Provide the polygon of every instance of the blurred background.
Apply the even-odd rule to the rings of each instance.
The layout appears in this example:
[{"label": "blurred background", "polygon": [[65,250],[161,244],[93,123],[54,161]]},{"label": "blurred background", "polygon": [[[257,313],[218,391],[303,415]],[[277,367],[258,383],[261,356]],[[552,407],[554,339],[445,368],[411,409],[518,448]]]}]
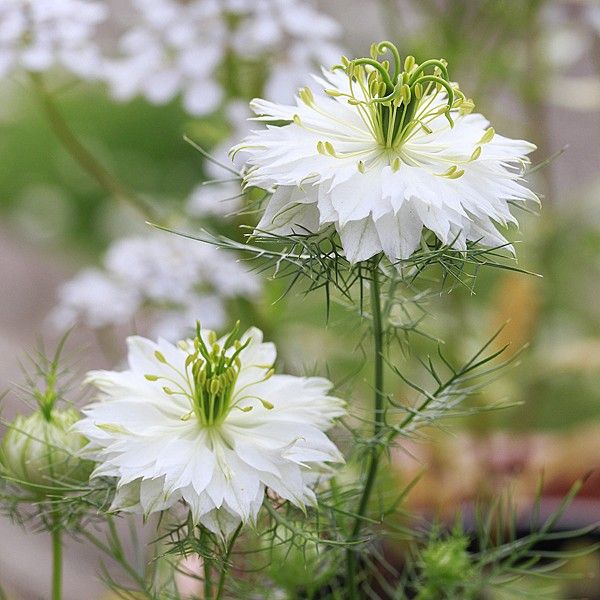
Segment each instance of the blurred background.
[{"label": "blurred background", "polygon": [[[501,134],[537,143],[531,186],[543,197],[540,215],[520,214],[521,230],[513,232],[520,267],[543,277],[494,270],[481,273],[473,290],[459,287],[429,295],[423,327],[432,338],[411,337],[411,355],[429,351],[438,337],[452,358],[463,360],[504,324],[499,343],[510,343],[509,354],[529,345],[516,364],[475,400],[482,406],[508,400],[519,406],[454,422],[451,435],[441,431],[395,455],[388,486],[401,485],[427,465],[428,471],[407,499],[414,510],[447,514],[476,498],[510,492],[517,506],[526,509],[544,472],[544,500],[551,504],[561,498],[576,479],[589,474],[582,492],[567,514],[568,526],[577,527],[600,519],[600,184],[600,2],[596,0],[334,0],[315,2],[307,0],[134,0],[107,2],[71,0],[62,4],[33,0],[0,4],[0,391],[22,382],[19,362],[43,340],[49,350],[70,326],[68,357],[74,371],[116,366],[123,357],[124,337],[135,332],[177,339],[199,317],[207,327],[224,328],[237,319],[260,325],[279,346],[282,360],[291,371],[329,372],[336,379],[353,378],[352,400],[360,403],[370,374],[359,353],[347,356],[355,315],[336,305],[326,328],[323,298],[318,294],[274,304],[286,285],[253,273],[233,255],[150,228],[146,220],[193,233],[204,227],[241,239],[238,226],[255,223],[255,214],[239,212],[243,199],[226,150],[249,129],[247,101],[256,95],[287,103],[318,64],[333,65],[341,54],[366,55],[372,42],[387,38],[418,59],[446,57],[451,75]],[[44,599],[50,567],[50,541],[0,518],[0,581],[11,599]],[[97,556],[75,542],[66,549],[65,585],[67,599],[108,599],[97,576]],[[570,566],[585,576],[557,586],[554,598],[600,598],[600,561],[596,553]],[[3,401],[3,420],[29,409],[19,393],[9,393]],[[215,163],[184,140],[185,136],[213,154]],[[70,401],[81,403],[86,392],[75,386]]]}]

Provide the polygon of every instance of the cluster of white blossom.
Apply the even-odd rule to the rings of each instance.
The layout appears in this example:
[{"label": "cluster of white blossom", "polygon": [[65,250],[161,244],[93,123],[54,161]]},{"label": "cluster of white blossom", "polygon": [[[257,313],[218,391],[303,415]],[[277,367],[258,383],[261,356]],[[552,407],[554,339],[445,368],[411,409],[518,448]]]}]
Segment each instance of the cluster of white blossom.
[{"label": "cluster of white blossom", "polygon": [[300,86],[305,84],[315,64],[330,65],[339,58],[341,51],[337,42],[341,36],[341,27],[335,20],[319,11],[309,2],[301,0],[233,0],[231,8],[244,17],[240,24],[233,33],[232,44],[238,54],[266,58],[269,64],[269,75],[263,94],[274,101],[288,101]]},{"label": "cluster of white blossom", "polygon": [[170,234],[155,233],[150,235],[124,238],[114,243],[105,256],[103,269],[86,269],[59,289],[59,303],[50,317],[55,326],[62,329],[79,321],[91,328],[131,324],[136,317],[142,318],[147,314],[150,321],[152,334],[172,340],[187,334],[197,319],[201,318],[208,327],[220,327],[226,322],[225,300],[234,297],[256,298],[260,288],[258,280],[231,256],[210,245]]},{"label": "cluster of white blossom", "polygon": [[[183,505],[193,520],[226,539],[242,524],[255,522],[268,490],[302,509],[316,501],[315,486],[343,457],[326,433],[345,412],[344,401],[331,395],[332,383],[326,379],[275,374],[276,350],[255,327],[241,334],[239,324],[223,338],[197,325],[194,338],[185,338],[186,329],[197,320],[210,328],[222,319],[222,298],[256,295],[259,285],[235,260],[212,246],[158,231],[145,237],[129,237],[114,243],[105,257],[103,271],[87,271],[62,289],[62,304],[55,316],[63,325],[81,315],[92,327],[127,321],[146,304],[163,308],[154,333],[178,342],[130,337],[127,371],[92,371],[86,380],[97,389],[97,396],[73,429],[89,441],[84,454],[97,463],[92,477],[114,477],[116,488],[112,509],[147,515]],[[509,244],[496,226],[517,222],[510,211],[512,204],[539,200],[524,184],[522,170],[535,146],[529,142],[499,136],[449,76],[446,60],[431,59],[419,65],[411,55],[402,60],[396,47],[387,41],[372,46],[370,58],[348,59],[316,79],[316,85],[301,90],[294,106],[255,99],[251,108],[268,127],[254,131],[234,150],[249,154],[244,183],[273,192],[258,227],[285,235],[335,226],[349,262],[358,263],[383,254],[394,262],[408,259],[421,244],[424,229],[431,232],[443,243],[463,252],[469,243],[495,247]],[[255,12],[276,6],[282,16],[294,2],[229,0],[228,6]],[[202,198],[198,190],[187,209],[202,215],[221,212],[211,203],[211,191]],[[169,2],[136,2],[152,12],[157,25],[167,22]],[[287,22],[290,33],[304,26],[322,35],[308,11],[300,22]],[[250,49],[252,40],[268,39],[269,29],[244,32]],[[217,189],[240,192],[236,178]],[[210,2],[190,2],[185,11],[201,4],[207,9]],[[179,40],[186,38],[186,23],[181,23]],[[277,41],[278,28],[272,24],[271,39]],[[243,129],[241,115],[234,128]],[[388,53],[393,60],[378,60]]]},{"label": "cluster of white blossom", "polygon": [[99,76],[102,66],[102,60],[97,41],[98,25],[108,17],[107,7],[101,2],[94,0],[0,0],[0,76],[5,77],[20,69],[37,73],[46,71],[56,66],[60,66],[80,77],[87,79]]},{"label": "cluster of white blossom", "polygon": [[[165,104],[180,95],[185,110],[191,115],[203,115],[215,111],[223,101],[224,94],[218,68],[230,57],[233,61],[259,59],[269,66],[265,94],[277,101],[289,100],[314,63],[330,64],[339,53],[336,41],[342,32],[335,21],[317,11],[309,2],[298,0],[192,0],[188,2],[173,0],[129,0],[115,7],[102,0],[0,0],[0,77],[19,67],[29,71],[43,72],[59,64],[79,77],[99,79],[107,83],[115,100],[126,101],[140,95],[155,104]],[[106,26],[100,35],[98,25],[105,21]]]},{"label": "cluster of white blossom", "polygon": [[305,80],[308,68],[316,63],[330,63],[340,52],[334,41],[340,36],[340,29],[336,22],[318,12],[306,2],[295,0],[273,0],[239,1],[195,0],[183,4],[174,0],[131,0],[133,12],[132,25],[121,37],[116,56],[106,63],[104,76],[116,98],[126,100],[140,94],[153,103],[162,104],[181,94],[185,109],[192,115],[208,114],[217,108],[223,96],[217,72],[228,54],[232,53],[246,60],[254,58],[269,62],[269,74],[265,94],[275,100],[287,100],[292,96],[297,86]]},{"label": "cluster of white blossom", "polygon": [[126,29],[118,42],[115,56],[106,59],[103,75],[116,100],[129,100],[140,94],[154,104],[164,104],[180,94],[185,108],[191,114],[206,114],[216,109],[222,98],[222,92],[214,77],[214,71],[221,62],[226,50],[227,29],[221,13],[220,3],[215,0],[202,0],[186,3],[182,3],[171,0],[131,0],[131,26]]}]

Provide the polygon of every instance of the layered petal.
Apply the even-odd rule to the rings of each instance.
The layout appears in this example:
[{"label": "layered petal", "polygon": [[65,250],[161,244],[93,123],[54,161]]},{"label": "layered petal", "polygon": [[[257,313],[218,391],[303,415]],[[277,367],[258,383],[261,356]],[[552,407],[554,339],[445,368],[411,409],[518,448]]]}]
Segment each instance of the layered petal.
[{"label": "layered petal", "polygon": [[251,104],[257,121],[267,123],[265,129],[255,130],[232,151],[246,154],[245,184],[275,190],[256,229],[284,234],[316,231],[333,223],[338,231],[346,257],[353,263],[366,260],[383,251],[393,263],[408,258],[418,248],[423,228],[431,231],[445,244],[463,251],[471,241],[487,246],[508,245],[496,227],[517,223],[510,211],[511,204],[539,200],[521,181],[522,170],[535,146],[527,141],[510,139],[496,134],[482,114],[469,114],[471,105],[452,82],[437,87],[417,83],[421,72],[415,65],[403,78],[413,86],[422,85],[419,97],[407,106],[398,83],[394,88],[395,101],[382,102],[374,85],[385,66],[378,71],[369,66],[357,70],[350,62],[348,67],[323,72],[311,87],[301,90],[294,105],[280,105],[257,98]]},{"label": "layered petal", "polygon": [[[343,461],[341,454],[325,433],[335,418],[344,414],[344,403],[329,394],[333,384],[324,378],[272,374],[276,356],[275,345],[264,341],[261,330],[250,328],[234,344],[230,335],[217,340],[213,332],[202,332],[201,337],[174,345],[162,340],[155,342],[139,337],[129,338],[129,369],[121,372],[98,371],[88,374],[88,381],[100,391],[96,401],[84,409],[84,418],[75,426],[89,441],[85,453],[97,462],[93,477],[116,477],[117,487],[112,509],[148,514],[168,509],[183,500],[194,520],[226,538],[239,524],[255,521],[267,488],[300,507],[314,502],[313,487],[329,464]],[[206,364],[208,354],[198,348],[209,347],[213,342],[214,368],[225,363],[230,364],[235,381],[230,394],[203,405],[196,400],[205,392],[197,370]],[[217,419],[214,405],[225,402]]]}]

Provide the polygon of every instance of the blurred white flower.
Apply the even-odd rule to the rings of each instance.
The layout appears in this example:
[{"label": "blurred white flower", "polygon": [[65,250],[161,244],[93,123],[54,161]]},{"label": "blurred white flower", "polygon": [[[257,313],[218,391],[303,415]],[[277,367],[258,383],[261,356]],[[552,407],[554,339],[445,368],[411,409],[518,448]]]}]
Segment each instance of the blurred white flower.
[{"label": "blurred white flower", "polygon": [[215,179],[225,180],[230,179],[235,175],[230,170],[232,169],[240,174],[243,167],[243,160],[235,157],[233,161],[229,158],[229,152],[232,145],[237,141],[243,138],[250,132],[251,118],[252,114],[246,101],[237,100],[229,103],[225,109],[225,115],[230,128],[229,136],[215,147],[211,149],[210,154],[214,161],[205,161],[204,168],[207,174]]},{"label": "blurred white flower", "polygon": [[193,217],[225,217],[235,212],[243,206],[243,191],[241,187],[241,182],[235,177],[238,172],[240,181],[244,161],[241,156],[232,161],[229,157],[229,150],[234,143],[247,135],[250,131],[251,118],[252,114],[246,101],[235,100],[228,103],[225,109],[225,115],[230,128],[230,135],[209,151],[212,160],[206,160],[203,166],[205,173],[210,177],[214,178],[215,182],[211,185],[199,184],[192,190],[186,206],[186,213]]},{"label": "blurred white flower", "polygon": [[141,296],[137,290],[101,271],[96,269],[86,269],[58,289],[58,305],[49,317],[57,329],[66,329],[81,319],[90,327],[95,329],[113,325],[122,325],[128,322],[139,308],[141,301]]},{"label": "blurred white flower", "polygon": [[105,263],[108,271],[129,283],[150,299],[178,302],[186,298],[195,291],[202,291],[203,287],[209,290],[214,289],[221,297],[254,296],[259,290],[258,280],[248,273],[229,253],[223,252],[209,244],[166,233],[158,233],[147,236],[135,236],[116,241],[106,254]]},{"label": "blurred white flower", "polygon": [[103,2],[92,0],[0,0],[0,76],[10,75],[13,70],[22,69],[32,72],[43,72],[55,66],[60,66],[83,78],[93,78],[99,75],[102,62],[95,37],[96,27],[108,16],[107,8]]},{"label": "blurred white flower", "polygon": [[239,182],[228,181],[219,184],[205,185],[201,184],[195,187],[190,196],[187,203],[186,210],[187,214],[194,217],[225,217],[235,212],[241,208],[243,203],[243,191]]},{"label": "blurred white flower", "polygon": [[288,102],[294,95],[298,87],[307,83],[308,74],[316,64],[332,64],[342,52],[338,44],[342,31],[341,26],[333,19],[317,10],[310,2],[295,0],[252,0],[245,2],[236,2],[236,11],[245,16],[233,34],[232,43],[238,54],[259,57],[267,55],[270,71],[263,95],[275,102]]},{"label": "blurred white flower", "polygon": [[341,36],[341,27],[332,19],[322,14],[308,3],[295,0],[191,0],[185,3],[174,0],[128,0],[132,9],[131,24],[120,38],[115,55],[105,61],[104,76],[116,99],[127,101],[139,95],[156,104],[165,104],[181,94],[185,109],[192,115],[203,115],[214,111],[222,101],[223,93],[215,73],[231,49],[242,59],[260,59],[271,70],[267,83],[267,95],[277,101],[289,101],[313,64],[328,63],[341,52],[334,42]]},{"label": "blurred white flower", "polygon": [[389,68],[372,59],[344,60],[344,65],[316,78],[318,90],[304,89],[292,107],[259,100],[250,103],[260,122],[288,121],[283,127],[270,126],[249,135],[233,152],[244,151],[249,155],[245,184],[275,190],[257,229],[284,234],[314,231],[332,222],[338,231],[349,262],[363,261],[383,251],[391,261],[408,258],[420,244],[423,226],[432,231],[445,244],[464,250],[468,240],[496,247],[508,243],[495,227],[516,221],[509,211],[510,204],[538,198],[521,184],[520,166],[527,162],[526,155],[536,148],[533,144],[496,135],[483,115],[469,114],[473,105],[448,78],[445,61],[428,61],[420,66],[409,56],[404,71],[396,49],[386,42],[373,48],[375,57],[390,49],[395,59]]},{"label": "blurred white flower", "polygon": [[128,324],[139,314],[149,314],[152,333],[174,340],[189,333],[190,326],[201,313],[207,326],[220,328],[226,321],[225,299],[236,297],[255,299],[260,289],[258,279],[241,265],[230,254],[220,251],[213,246],[171,234],[154,233],[147,236],[133,236],[116,241],[108,250],[104,260],[104,270],[86,270],[59,289],[59,304],[50,317],[56,327],[65,328],[79,321],[92,328]]},{"label": "blurred white flower", "polygon": [[221,326],[228,320],[222,298],[217,295],[203,294],[193,294],[173,309],[161,308],[160,315],[151,329],[151,335],[155,338],[163,338],[169,340],[176,340],[191,331],[192,326],[201,316],[207,327],[212,328]]},{"label": "blurred white flower", "polygon": [[266,487],[301,508],[316,501],[312,486],[330,462],[342,462],[340,453],[324,432],[331,427],[333,419],[344,414],[343,401],[329,395],[332,385],[327,379],[272,374],[276,353],[273,343],[263,343],[261,332],[253,327],[239,338],[236,330],[218,341],[214,332],[201,332],[198,327],[196,338],[173,345],[163,340],[156,343],[141,337],[129,338],[129,369],[123,372],[97,371],[88,374],[88,381],[100,390],[99,400],[84,410],[85,417],[75,428],[90,440],[87,454],[98,462],[93,476],[117,477],[117,491],[112,508],[146,515],[169,508],[183,500],[189,508],[193,520],[226,537],[240,524],[254,521],[263,502]]},{"label": "blurred white flower", "polygon": [[120,55],[106,61],[104,76],[117,100],[129,100],[140,94],[154,104],[165,104],[181,93],[185,109],[191,114],[198,115],[206,114],[216,109],[222,99],[222,90],[214,79],[214,70],[221,63],[225,50],[227,28],[222,16],[220,4],[217,0],[199,0],[183,3],[172,0],[131,0],[135,11],[132,27],[125,32],[119,43]]}]

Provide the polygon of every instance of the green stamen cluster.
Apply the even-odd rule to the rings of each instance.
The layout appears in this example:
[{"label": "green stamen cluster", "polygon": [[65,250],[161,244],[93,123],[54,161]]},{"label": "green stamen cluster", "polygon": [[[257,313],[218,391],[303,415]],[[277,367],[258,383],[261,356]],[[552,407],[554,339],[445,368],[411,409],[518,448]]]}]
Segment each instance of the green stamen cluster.
[{"label": "green stamen cluster", "polygon": [[200,334],[200,326],[197,324],[197,335],[193,341],[194,351],[186,360],[186,370],[190,370],[193,384],[193,410],[200,423],[205,426],[218,425],[223,421],[231,409],[233,392],[241,366],[239,354],[248,345],[249,340],[242,344],[237,337],[239,326],[237,325],[226,339],[222,348],[216,341],[214,333],[209,340],[210,347],[205,343]]},{"label": "green stamen cluster", "polygon": [[251,340],[242,343],[239,339],[239,322],[225,340],[222,346],[217,343],[216,333],[210,332],[207,343],[202,337],[199,322],[196,328],[196,337],[190,342],[183,341],[178,345],[189,354],[185,362],[185,372],[181,372],[175,367],[169,364],[161,352],[155,351],[155,358],[160,362],[171,367],[178,375],[184,378],[187,384],[184,388],[177,379],[149,374],[144,377],[150,381],[164,381],[170,383],[162,388],[166,394],[184,396],[190,400],[192,411],[182,416],[182,420],[188,420],[195,415],[200,425],[207,427],[220,425],[234,406],[233,393],[241,367],[239,356],[243,349],[247,347]]},{"label": "green stamen cluster", "polygon": [[[387,150],[397,150],[418,131],[432,132],[428,125],[436,117],[444,115],[453,127],[452,111],[459,111],[464,114],[473,111],[474,103],[465,97],[456,84],[450,81],[446,61],[442,59],[432,59],[419,64],[409,55],[403,62],[395,45],[387,41],[371,46],[371,57],[351,60],[345,57],[332,69],[344,71],[350,80],[350,94],[336,89],[329,89],[325,92],[334,97],[346,97],[349,104],[356,107],[378,143]],[[322,142],[318,148],[319,153],[335,156],[336,150]],[[312,100],[310,90],[301,90],[300,98],[309,106]],[[438,96],[444,92],[446,96],[444,105],[437,102]],[[391,55],[392,61],[379,59],[387,52]],[[394,166],[399,169],[399,159]]]}]

